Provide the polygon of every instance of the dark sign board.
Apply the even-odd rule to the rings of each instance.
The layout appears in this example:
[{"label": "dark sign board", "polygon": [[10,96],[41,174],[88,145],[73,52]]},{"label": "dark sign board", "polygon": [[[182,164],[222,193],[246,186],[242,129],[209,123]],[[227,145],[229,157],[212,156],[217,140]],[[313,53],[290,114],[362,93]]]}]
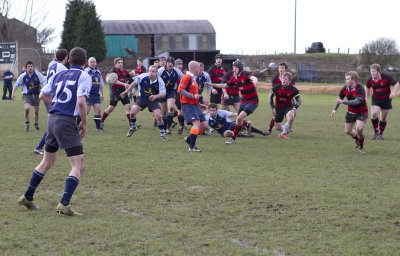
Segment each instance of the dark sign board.
[{"label": "dark sign board", "polygon": [[16,43],[0,43],[0,64],[5,63],[14,63],[14,62],[16,58]]}]

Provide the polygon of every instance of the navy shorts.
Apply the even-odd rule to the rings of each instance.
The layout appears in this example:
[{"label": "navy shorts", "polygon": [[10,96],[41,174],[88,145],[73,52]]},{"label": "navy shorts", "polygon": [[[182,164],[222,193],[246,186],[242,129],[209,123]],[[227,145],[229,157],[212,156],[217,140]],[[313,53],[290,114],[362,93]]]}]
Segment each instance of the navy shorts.
[{"label": "navy shorts", "polygon": [[156,109],[160,109],[160,108],[159,104],[157,100],[153,101],[153,102],[143,98],[139,96],[136,101],[135,104],[141,108],[141,110],[143,110],[147,107],[150,112],[154,112],[152,111]]},{"label": "navy shorts", "polygon": [[97,104],[101,104],[101,99],[100,95],[95,95],[91,94],[90,96],[89,94],[89,99],[88,97],[86,101],[88,106],[91,106]]},{"label": "navy shorts", "polygon": [[164,98],[160,99],[159,100],[160,103],[163,103],[167,101],[167,99],[174,98],[172,99],[176,99],[176,97],[177,91],[175,90],[170,90],[172,91],[168,91],[167,90],[166,95]]},{"label": "navy shorts", "polygon": [[229,123],[219,130],[216,131],[223,137],[225,132],[228,130],[234,131],[234,128],[236,124],[235,122],[229,122]]},{"label": "navy shorts", "polygon": [[249,115],[255,111],[258,106],[258,104],[252,103],[248,102],[250,103],[240,103],[240,108],[239,106],[238,114],[241,114],[239,113],[243,111],[248,115]]},{"label": "navy shorts", "polygon": [[185,119],[188,124],[192,122],[194,120],[200,120],[200,122],[206,121],[206,119],[204,113],[203,113],[198,105],[188,104],[184,104],[180,107],[182,107],[182,113]]}]

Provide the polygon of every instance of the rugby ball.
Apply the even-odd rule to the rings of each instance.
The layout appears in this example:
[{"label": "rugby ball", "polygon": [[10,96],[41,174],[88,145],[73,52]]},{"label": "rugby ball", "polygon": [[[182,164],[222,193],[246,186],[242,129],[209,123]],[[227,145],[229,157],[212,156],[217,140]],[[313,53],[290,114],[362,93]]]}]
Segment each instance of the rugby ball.
[{"label": "rugby ball", "polygon": [[115,73],[109,73],[108,75],[107,73],[106,79],[106,83],[110,85],[114,84],[118,79],[118,75]]}]

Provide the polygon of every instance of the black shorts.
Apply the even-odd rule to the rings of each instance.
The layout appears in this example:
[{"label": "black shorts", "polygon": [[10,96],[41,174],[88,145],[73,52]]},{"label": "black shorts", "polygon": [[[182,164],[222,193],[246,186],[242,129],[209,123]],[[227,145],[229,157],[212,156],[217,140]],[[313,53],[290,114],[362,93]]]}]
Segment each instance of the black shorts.
[{"label": "black shorts", "polygon": [[235,103],[239,103],[241,98],[239,95],[229,95],[229,98],[227,99],[223,99],[223,105],[227,106],[230,105],[234,105]]},{"label": "black shorts", "polygon": [[223,89],[216,89],[218,93],[216,94],[211,93],[210,98],[210,103],[219,104],[221,104],[222,90]]},{"label": "black shorts", "polygon": [[178,92],[176,95],[176,99],[175,104],[178,110],[182,110],[181,109],[180,94]]},{"label": "black shorts", "polygon": [[368,118],[368,112],[361,113],[357,113],[347,112],[345,118],[345,122],[348,123],[353,123],[357,121],[357,120],[361,121],[366,122]]},{"label": "black shorts", "polygon": [[126,94],[124,98],[121,98],[120,94],[126,90],[122,89],[116,89],[116,91],[112,92],[111,91],[110,97],[110,101],[109,105],[110,105],[115,107],[117,104],[120,100],[123,105],[130,104],[130,101],[128,96]]},{"label": "black shorts", "polygon": [[384,100],[377,100],[373,98],[372,97],[372,101],[371,105],[374,106],[378,106],[382,109],[383,109],[387,110],[392,109],[392,99],[389,98]]},{"label": "black shorts", "polygon": [[281,123],[288,112],[294,108],[290,107],[287,107],[285,108],[276,108],[275,121],[275,122],[280,123]]}]

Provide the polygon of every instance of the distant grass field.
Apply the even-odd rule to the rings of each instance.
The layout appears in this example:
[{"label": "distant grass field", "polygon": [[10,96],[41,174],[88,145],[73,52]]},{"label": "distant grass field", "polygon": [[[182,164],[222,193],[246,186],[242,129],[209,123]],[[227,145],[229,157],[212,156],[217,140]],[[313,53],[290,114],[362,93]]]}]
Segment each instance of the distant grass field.
[{"label": "distant grass field", "polygon": [[[128,126],[120,104],[107,120],[105,133],[97,134],[90,119],[88,135],[84,140],[86,171],[72,200],[72,207],[86,215],[82,217],[56,216],[55,207],[60,199],[69,165],[64,152],[60,152],[58,160],[37,190],[35,201],[41,209],[32,213],[17,205],[17,199],[25,190],[33,169],[42,157],[31,153],[45,127],[46,117],[43,107],[40,117],[41,132],[23,133],[24,125],[22,101],[19,95],[16,101],[0,101],[1,130],[2,134],[1,147],[2,151],[0,185],[1,194],[0,207],[1,224],[0,241],[0,255],[400,255],[400,144],[399,99],[394,99],[394,108],[390,114],[384,141],[366,141],[366,155],[360,155],[354,148],[354,143],[344,132],[345,105],[340,107],[336,118],[332,119],[330,113],[336,97],[332,95],[303,95],[303,104],[300,108],[289,140],[278,139],[276,130],[270,137],[239,138],[235,145],[224,145],[224,139],[217,135],[198,137],[197,144],[204,152],[197,154],[189,153],[187,146],[175,130],[166,143],[161,142],[157,131],[152,125],[152,118],[147,109],[139,114],[138,121],[142,126],[131,138],[125,138]],[[250,118],[255,127],[264,129],[271,116],[265,92],[261,92],[261,105]],[[371,124],[367,121],[366,136],[370,136]]]}]

